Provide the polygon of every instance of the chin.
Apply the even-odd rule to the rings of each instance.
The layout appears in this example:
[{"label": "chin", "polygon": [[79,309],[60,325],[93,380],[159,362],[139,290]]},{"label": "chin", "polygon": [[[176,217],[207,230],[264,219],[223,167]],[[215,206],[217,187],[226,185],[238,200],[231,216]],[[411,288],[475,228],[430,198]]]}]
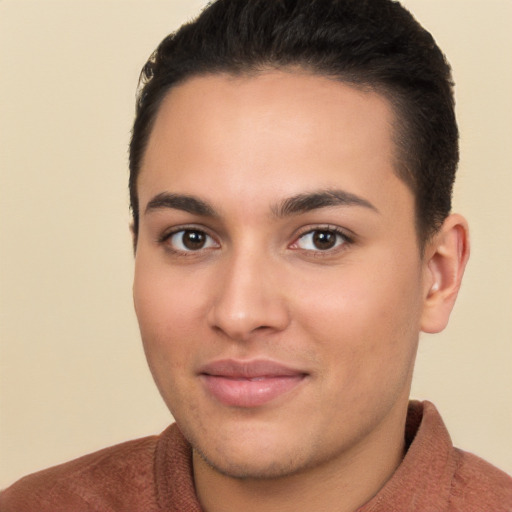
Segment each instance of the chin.
[{"label": "chin", "polygon": [[215,428],[196,428],[190,429],[183,425],[182,431],[192,446],[198,463],[204,463],[219,473],[232,478],[243,479],[273,479],[283,477],[297,472],[310,464],[310,455],[316,451],[305,448],[302,437],[295,435],[288,425],[284,428],[274,422],[262,421],[251,422],[239,419]]},{"label": "chin", "polygon": [[209,457],[194,447],[194,452],[204,463],[217,472],[230,478],[261,480],[283,478],[300,472],[308,466],[298,453],[285,459],[285,454],[268,451],[258,450],[256,454],[249,453],[239,454],[236,457],[217,454]]}]

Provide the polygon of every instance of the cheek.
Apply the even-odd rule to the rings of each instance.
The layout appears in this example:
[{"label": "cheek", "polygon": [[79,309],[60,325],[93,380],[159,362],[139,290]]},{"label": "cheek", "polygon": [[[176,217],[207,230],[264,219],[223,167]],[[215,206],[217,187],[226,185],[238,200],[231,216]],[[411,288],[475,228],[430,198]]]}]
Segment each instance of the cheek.
[{"label": "cheek", "polygon": [[191,328],[191,321],[198,313],[201,306],[198,299],[203,295],[199,285],[200,281],[193,272],[177,272],[163,261],[157,258],[145,255],[143,249],[136,256],[134,283],[133,289],[135,309],[142,333],[150,333],[158,338],[163,335],[172,336],[174,332]]},{"label": "cheek", "polygon": [[339,367],[343,377],[362,373],[368,377],[393,369],[405,368],[414,356],[421,310],[420,301],[419,267],[416,263],[396,262],[391,258],[379,258],[383,263],[374,268],[358,265],[344,269],[334,278],[328,276],[323,280],[317,280],[316,284],[306,283],[307,293],[302,294],[303,300],[299,317],[303,328],[322,345],[324,356],[341,363]]},{"label": "cheek", "polygon": [[191,395],[188,385],[188,373],[191,367],[190,359],[194,353],[193,343],[192,326],[197,324],[190,319],[194,308],[186,296],[179,292],[180,288],[174,279],[170,279],[165,272],[157,271],[154,266],[146,265],[141,262],[136,268],[133,291],[135,307],[145,354],[153,378],[162,397],[173,415],[185,404],[191,408],[192,402],[186,398]]},{"label": "cheek", "polygon": [[189,351],[190,345],[186,346],[179,341],[184,339],[193,340],[192,333],[197,306],[190,296],[182,292],[184,285],[171,276],[154,265],[145,264],[142,258],[136,264],[133,292],[134,298],[134,304],[146,356],[153,375],[158,385],[160,380],[167,380],[177,373],[172,369],[184,366],[184,359]]}]

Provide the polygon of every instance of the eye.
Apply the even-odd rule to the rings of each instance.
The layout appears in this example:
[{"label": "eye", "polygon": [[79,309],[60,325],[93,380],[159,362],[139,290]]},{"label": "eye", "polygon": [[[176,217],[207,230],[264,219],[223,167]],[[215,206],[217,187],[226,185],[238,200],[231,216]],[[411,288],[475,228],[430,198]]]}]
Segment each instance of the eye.
[{"label": "eye", "polygon": [[218,245],[211,236],[210,236],[203,231],[195,229],[184,229],[173,233],[167,237],[167,243],[176,251],[188,252],[197,251],[213,247],[217,247]]},{"label": "eye", "polygon": [[334,229],[316,229],[308,232],[299,237],[293,245],[292,248],[296,248],[313,251],[326,251],[334,249],[346,243],[348,240],[342,233]]}]

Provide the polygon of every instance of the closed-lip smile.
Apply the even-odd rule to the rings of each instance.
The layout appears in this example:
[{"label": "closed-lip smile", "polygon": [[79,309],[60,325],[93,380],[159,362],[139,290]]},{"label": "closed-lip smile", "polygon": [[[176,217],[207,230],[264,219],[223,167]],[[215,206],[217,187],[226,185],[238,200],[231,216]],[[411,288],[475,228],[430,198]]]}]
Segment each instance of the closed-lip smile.
[{"label": "closed-lip smile", "polygon": [[199,369],[198,374],[207,392],[224,405],[248,408],[261,406],[290,391],[299,385],[307,377],[308,373],[271,360],[260,359],[247,361],[227,359],[210,362]]}]

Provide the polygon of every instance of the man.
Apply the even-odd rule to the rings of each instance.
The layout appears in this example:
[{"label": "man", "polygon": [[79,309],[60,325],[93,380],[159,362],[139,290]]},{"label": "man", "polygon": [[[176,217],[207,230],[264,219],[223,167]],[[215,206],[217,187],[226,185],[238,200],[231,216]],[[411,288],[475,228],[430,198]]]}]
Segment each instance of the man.
[{"label": "man", "polygon": [[400,5],[388,0],[302,0],[269,2],[265,0],[218,0],[194,22],[164,40],[145,67],[130,148],[130,182],[135,258],[134,300],[146,354],[158,388],[177,422],[162,434],[113,447],[23,479],[1,494],[1,510],[198,510],[215,511],[322,510],[512,510],[512,482],[508,476],[473,455],[455,449],[433,404],[408,401],[419,332],[442,331],[454,304],[469,253],[466,220],[451,212],[451,193],[458,155],[450,69],[433,40]]}]

